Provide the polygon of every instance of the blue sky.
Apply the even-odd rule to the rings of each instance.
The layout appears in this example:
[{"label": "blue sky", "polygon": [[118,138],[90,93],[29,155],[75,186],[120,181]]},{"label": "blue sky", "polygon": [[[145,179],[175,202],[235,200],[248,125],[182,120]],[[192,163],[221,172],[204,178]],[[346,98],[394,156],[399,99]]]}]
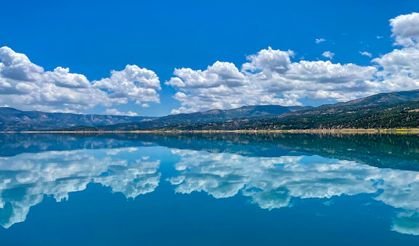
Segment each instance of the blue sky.
[{"label": "blue sky", "polygon": [[[160,103],[146,102],[149,107],[142,107],[131,100],[109,106],[122,112],[132,111],[142,115],[165,115],[182,106],[184,112],[206,109],[198,105],[207,102],[202,96],[193,99],[196,92],[164,84],[173,76],[174,68],[205,69],[217,61],[231,62],[239,68],[246,62],[246,57],[269,47],[275,50],[293,51],[292,61],[297,62],[302,59],[311,61],[330,60],[322,55],[326,50],[334,54],[331,62],[344,64],[353,63],[362,66],[370,66],[372,59],[393,51],[395,47],[389,20],[396,17],[419,11],[419,1],[382,1],[377,0],[327,1],[310,1],[306,0],[288,1],[217,1],[80,1],[76,0],[64,2],[52,1],[1,1],[2,11],[0,18],[0,46],[10,47],[14,52],[26,54],[32,63],[42,66],[45,71],[50,71],[57,67],[68,67],[72,73],[84,74],[90,82],[111,76],[110,70],[123,70],[128,63],[154,71],[160,80],[161,88],[158,92]],[[336,101],[347,97],[335,96],[321,98],[300,96],[298,102],[304,104],[316,104]],[[223,104],[214,104],[226,109],[230,105],[242,105],[260,101],[237,101],[233,98]],[[99,103],[80,112],[103,113],[106,108]],[[174,98],[175,93],[181,91],[195,102],[180,101]],[[4,100],[2,104],[10,106],[23,106],[10,103]],[[359,53],[363,51],[369,52],[372,58]],[[324,39],[324,42],[316,43],[315,39]],[[283,94],[274,97],[282,98]]]}]

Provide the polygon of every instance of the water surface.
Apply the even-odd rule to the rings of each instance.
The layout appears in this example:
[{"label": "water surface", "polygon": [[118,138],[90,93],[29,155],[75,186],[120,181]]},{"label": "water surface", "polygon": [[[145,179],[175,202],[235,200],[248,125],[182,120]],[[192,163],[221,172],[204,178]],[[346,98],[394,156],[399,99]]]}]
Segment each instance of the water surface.
[{"label": "water surface", "polygon": [[246,135],[230,134],[208,135],[106,135],[94,136],[2,134],[0,138],[0,245],[367,245],[419,245],[419,136],[366,135],[344,136],[310,135]]}]

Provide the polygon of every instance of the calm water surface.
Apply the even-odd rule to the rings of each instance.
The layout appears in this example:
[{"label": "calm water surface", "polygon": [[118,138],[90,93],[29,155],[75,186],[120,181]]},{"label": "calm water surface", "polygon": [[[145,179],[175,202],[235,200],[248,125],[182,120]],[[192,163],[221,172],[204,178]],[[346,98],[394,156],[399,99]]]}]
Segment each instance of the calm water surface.
[{"label": "calm water surface", "polygon": [[107,135],[95,136],[55,135],[15,135],[0,135],[0,245],[300,245],[419,245],[419,136],[330,136],[308,135]]}]

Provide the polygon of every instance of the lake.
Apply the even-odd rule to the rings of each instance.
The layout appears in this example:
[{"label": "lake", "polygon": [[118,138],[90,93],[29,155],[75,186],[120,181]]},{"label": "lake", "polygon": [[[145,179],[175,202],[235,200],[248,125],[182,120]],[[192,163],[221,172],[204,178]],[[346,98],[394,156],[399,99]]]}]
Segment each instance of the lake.
[{"label": "lake", "polygon": [[419,136],[387,135],[345,135],[341,136],[298,134],[206,134],[155,135],[137,134],[117,135],[1,134],[0,142],[0,245],[301,245],[419,245]]}]

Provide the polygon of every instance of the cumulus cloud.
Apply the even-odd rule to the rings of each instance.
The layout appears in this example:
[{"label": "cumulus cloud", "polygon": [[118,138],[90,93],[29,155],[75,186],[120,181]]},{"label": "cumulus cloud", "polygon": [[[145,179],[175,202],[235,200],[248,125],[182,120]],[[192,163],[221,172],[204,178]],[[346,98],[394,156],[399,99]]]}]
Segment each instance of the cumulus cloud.
[{"label": "cumulus cloud", "polygon": [[[183,113],[215,109],[226,109],[255,104],[302,105],[308,101],[312,103],[321,103],[332,101],[345,101],[382,92],[415,89],[419,88],[418,58],[419,54],[419,12],[397,16],[389,21],[395,45],[400,46],[390,52],[374,59],[368,51],[360,51],[361,55],[372,58],[372,65],[362,66],[350,63],[338,63],[330,61],[335,55],[327,50],[322,54],[328,61],[295,60],[293,50],[280,50],[269,47],[247,56],[247,61],[242,64],[236,64],[224,61],[217,61],[203,69],[183,68],[175,69],[172,77],[165,83],[175,89],[174,98],[180,102],[180,107],[172,110],[172,113]],[[24,109],[55,111],[83,112],[98,105],[104,106],[110,113],[119,114],[116,105],[133,103],[143,107],[148,107],[150,103],[159,103],[160,78],[153,71],[133,65],[127,65],[123,70],[111,71],[110,77],[91,82],[84,75],[71,72],[69,68],[58,67],[51,71],[46,71],[41,67],[31,62],[26,55],[15,52],[7,47],[1,47],[0,52],[0,106],[7,105]],[[317,38],[316,43],[323,43],[325,38]]]},{"label": "cumulus cloud", "polygon": [[70,72],[69,68],[56,67],[53,71],[49,71],[44,74],[45,78],[46,81],[55,85],[58,86],[66,88],[85,88],[89,87],[89,81],[84,75],[71,73]]},{"label": "cumulus cloud", "polygon": [[[240,69],[231,63],[217,61],[205,70],[195,70],[188,68],[176,69],[174,76],[165,83],[174,87],[178,90],[174,98],[181,102],[181,107],[173,111],[173,113],[192,112],[217,108],[222,109],[238,107],[245,105],[264,104],[297,105],[302,105],[301,98],[321,99],[334,99],[342,101],[366,95],[372,91],[365,90],[375,75],[376,70],[375,66],[360,66],[353,64],[332,63],[328,61],[307,61],[291,62],[294,52],[288,51],[275,50],[269,47],[247,57],[248,62],[242,64]],[[222,74],[220,69],[213,69],[217,67],[223,67]]]},{"label": "cumulus cloud", "polygon": [[242,70],[247,71],[255,72],[260,71],[264,71],[268,73],[272,72],[283,73],[287,71],[291,62],[290,56],[294,56],[294,52],[290,50],[286,51],[274,50],[269,46],[268,49],[264,49],[260,51],[255,55],[251,55],[247,57],[248,63],[243,64]]},{"label": "cumulus cloud", "polygon": [[98,81],[95,81],[93,87],[105,90],[111,100],[123,103],[127,103],[129,99],[140,105],[145,102],[159,102],[158,90],[160,90],[160,82],[158,76],[153,71],[133,65],[127,65],[122,71],[111,71],[111,77],[102,79]]},{"label": "cumulus cloud", "polygon": [[[372,65],[362,66],[350,63],[341,64],[328,61],[311,61],[305,60],[293,61],[294,51],[285,51],[267,48],[247,57],[248,61],[239,67],[231,63],[218,61],[204,70],[195,70],[191,68],[176,69],[173,77],[165,83],[174,87],[177,91],[175,97],[182,105],[171,113],[179,113],[208,110],[213,108],[224,109],[256,104],[301,105],[307,99],[321,103],[326,100],[345,101],[383,92],[406,90],[419,88],[419,75],[418,66],[419,48],[418,44],[419,36],[419,13],[406,14],[390,20],[392,34],[396,45],[401,45],[402,49],[396,49],[372,60]],[[322,55],[329,60],[334,58],[334,53],[326,50]],[[373,58],[371,53],[364,51],[359,54]],[[322,43],[324,39],[318,38],[315,43]]]},{"label": "cumulus cloud", "polygon": [[[223,62],[216,62],[203,71],[201,70],[194,70],[187,68],[175,69],[174,74],[178,77],[173,78],[167,82],[167,84],[181,88],[183,87],[200,88],[212,88],[217,87],[224,84],[227,86],[233,87],[242,85],[244,76],[240,72],[233,63]],[[183,80],[179,78],[184,78]]]},{"label": "cumulus cloud", "polygon": [[58,67],[51,71],[45,71],[42,67],[32,63],[26,55],[14,51],[8,47],[0,47],[0,106],[9,105],[20,109],[35,110],[77,112],[83,112],[98,105],[109,107],[120,104],[125,104],[130,102],[134,102],[138,104],[144,104],[152,102],[159,102],[159,96],[160,84],[159,79],[153,71],[141,68],[135,65],[127,65],[122,71],[111,71],[111,77],[96,81],[89,81],[83,74],[71,73],[69,68]]},{"label": "cumulus cloud", "polygon": [[401,15],[390,20],[390,24],[392,28],[392,36],[394,39],[395,45],[400,45],[401,47],[379,57],[372,59],[373,63],[375,63],[377,70],[374,83],[369,84],[371,88],[375,88],[375,91],[384,92],[402,90],[411,90],[419,88],[419,67],[416,65],[419,64],[419,47],[418,43],[419,39],[419,13],[411,13],[413,14]]},{"label": "cumulus cloud", "polygon": [[373,62],[377,64],[380,68],[376,75],[378,80],[381,82],[382,91],[404,90],[415,89],[419,89],[419,67],[416,65],[419,64],[419,49],[416,47],[408,47],[401,49],[396,49],[391,52],[384,55],[378,58],[373,59]]},{"label": "cumulus cloud", "polygon": [[398,16],[390,20],[392,34],[395,39],[395,44],[403,46],[414,46],[418,45],[419,39],[419,13],[410,13],[412,14],[402,15]]}]

